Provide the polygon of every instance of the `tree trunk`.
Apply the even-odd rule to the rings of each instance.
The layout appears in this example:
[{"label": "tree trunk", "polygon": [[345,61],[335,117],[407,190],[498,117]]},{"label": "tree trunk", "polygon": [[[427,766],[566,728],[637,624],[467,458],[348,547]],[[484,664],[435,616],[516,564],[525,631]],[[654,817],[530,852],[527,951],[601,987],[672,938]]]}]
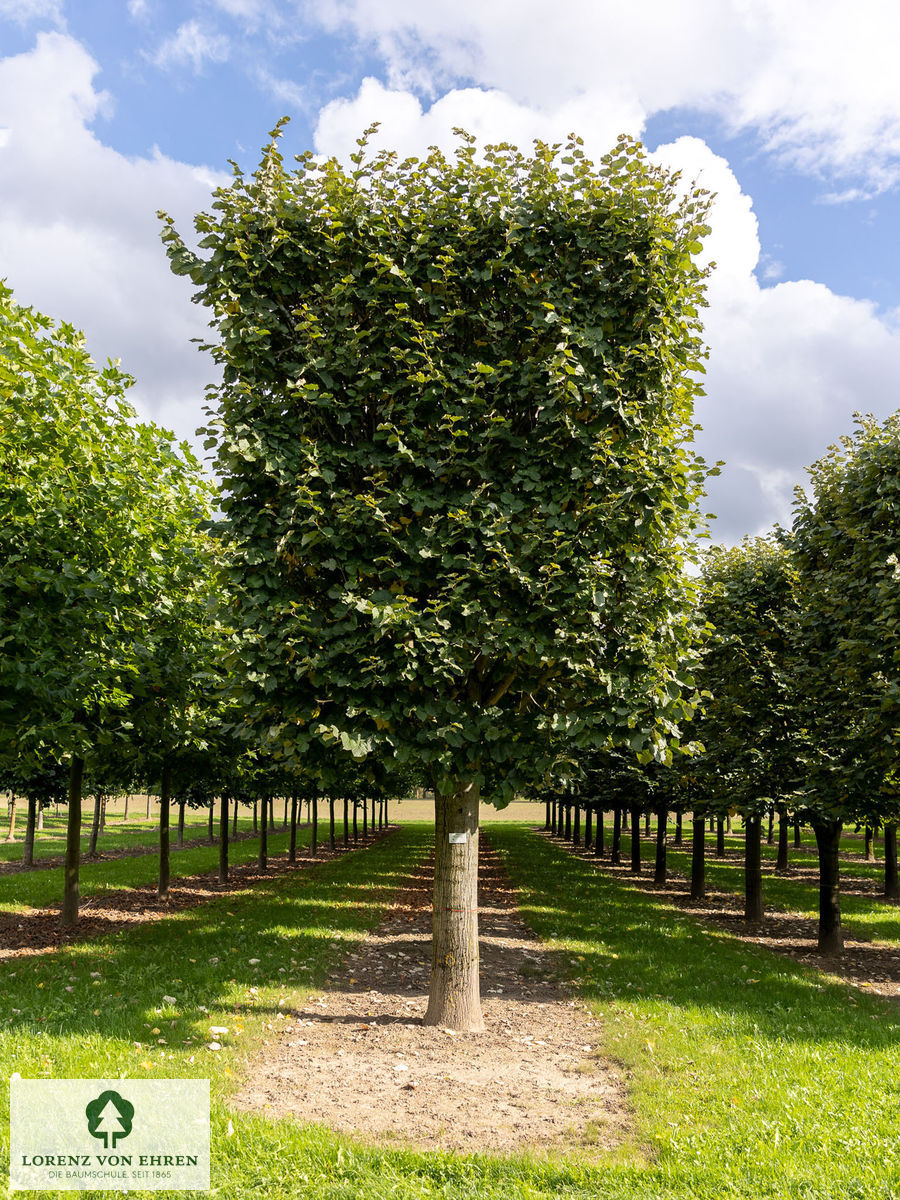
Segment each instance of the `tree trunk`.
[{"label": "tree trunk", "polygon": [[311,801],[311,828],[310,857],[316,857],[318,848],[318,794],[313,794]]},{"label": "tree trunk", "polygon": [[603,856],[605,849],[605,837],[604,814],[603,810],[598,806],[596,813],[596,831],[594,841],[594,852],[595,856]]},{"label": "tree trunk", "polygon": [[567,801],[565,805],[565,823],[564,836],[566,841],[570,841],[572,836],[572,808],[571,803]]},{"label": "tree trunk", "polygon": [[692,900],[702,900],[706,897],[705,882],[705,842],[706,824],[705,817],[693,813],[692,820],[691,889],[690,894]]},{"label": "tree trunk", "polygon": [[167,901],[169,897],[170,869],[170,832],[169,828],[170,806],[171,769],[168,763],[164,762],[161,771],[160,795],[159,840],[159,862],[158,899]]},{"label": "tree trunk", "polygon": [[770,808],[768,814],[768,821],[767,844],[772,846],[774,843],[774,808]]},{"label": "tree trunk", "polygon": [[[265,800],[264,799],[259,824],[259,835],[258,870],[266,873],[268,865],[268,825]],[[254,802],[254,816],[256,816],[256,802]]]},{"label": "tree trunk", "polygon": [[484,1026],[480,1003],[478,925],[477,917],[479,790],[474,783],[460,785],[454,792],[435,794],[436,834],[431,976],[428,1006],[423,1023],[467,1032],[480,1031]]},{"label": "tree trunk", "polygon": [[177,836],[176,844],[178,849],[183,848],[184,840],[185,809],[186,805],[184,799],[178,801],[178,813]]},{"label": "tree trunk", "polygon": [[228,845],[228,832],[229,818],[227,793],[220,796],[220,826],[219,849],[219,866],[218,881],[223,885],[228,882],[228,858],[229,854]]},{"label": "tree trunk", "polygon": [[329,798],[329,847],[331,852],[334,853],[336,848],[335,833],[335,800],[331,795]]},{"label": "tree trunk", "polygon": [[284,797],[283,817],[282,828],[286,830],[288,826],[289,802],[289,797]]},{"label": "tree trunk", "polygon": [[210,845],[214,844],[215,839],[214,830],[214,825],[215,805],[214,800],[211,796],[209,804],[208,823],[207,839]]},{"label": "tree trunk", "polygon": [[865,862],[875,862],[874,843],[874,832],[872,826],[866,825],[865,830]]},{"label": "tree trunk", "polygon": [[297,823],[298,801],[298,796],[294,792],[290,798],[290,819],[289,850],[288,861],[292,864],[296,862]]},{"label": "tree trunk", "polygon": [[630,867],[631,873],[641,873],[640,821],[640,809],[632,806],[630,823],[631,827],[631,862]]},{"label": "tree trunk", "polygon": [[545,830],[551,830],[551,799],[549,795],[545,798]]},{"label": "tree trunk", "polygon": [[92,858],[96,856],[100,821],[100,811],[101,799],[99,791],[94,797],[91,831],[90,835],[88,856]]},{"label": "tree trunk", "polygon": [[760,815],[751,815],[744,818],[745,834],[745,907],[744,918],[749,921],[761,921],[764,915],[762,896],[761,843],[762,824]]},{"label": "tree trunk", "polygon": [[657,812],[657,829],[654,883],[660,885],[666,884],[667,878],[667,837],[668,811],[660,809]]},{"label": "tree trunk", "polygon": [[839,850],[842,822],[838,820],[813,822],[819,858],[819,917],[818,948],[821,953],[840,954],[843,948],[839,887]]},{"label": "tree trunk", "polygon": [[627,809],[619,807],[620,819],[620,830],[622,834],[628,832],[628,814]]},{"label": "tree trunk", "polygon": [[801,827],[800,817],[795,814],[794,821],[794,848],[802,848]]},{"label": "tree trunk", "polygon": [[346,848],[349,844],[349,824],[348,799],[346,795],[343,798],[343,843]]},{"label": "tree trunk", "polygon": [[557,801],[557,820],[555,832],[557,837],[563,838],[564,833],[564,827],[565,807],[560,796]]},{"label": "tree trunk", "polygon": [[253,831],[254,835],[259,834],[258,807],[258,800],[253,800],[253,809],[252,813],[253,817]]},{"label": "tree trunk", "polygon": [[129,812],[129,805],[131,798],[131,793],[126,793],[125,797],[123,823],[127,824]]},{"label": "tree trunk", "polygon": [[593,835],[592,824],[592,818],[593,814],[591,805],[587,804],[585,808],[584,837],[584,846],[587,850],[591,848]]},{"label": "tree trunk", "polygon": [[148,793],[146,797],[146,820],[150,821],[151,815],[151,795]]},{"label": "tree trunk", "polygon": [[72,928],[77,924],[79,905],[79,884],[80,846],[82,811],[82,788],[84,768],[84,759],[73,755],[70,766],[68,790],[68,813],[66,851],[64,874],[64,889],[61,918],[63,928]]},{"label": "tree trunk", "polygon": [[232,831],[232,840],[236,837],[238,830],[239,803],[236,795],[233,799]]},{"label": "tree trunk", "polygon": [[724,817],[719,816],[716,820],[716,853],[717,857],[724,857],[725,853],[725,822]]},{"label": "tree trunk", "polygon": [[775,872],[786,872],[788,868],[789,822],[786,805],[780,805],[779,810],[779,826],[778,849]]},{"label": "tree trunk", "polygon": [[353,813],[352,817],[353,823],[353,841],[355,847],[358,843],[359,838],[358,823],[358,801],[354,798],[353,805]]},{"label": "tree trunk", "polygon": [[681,810],[678,810],[676,814],[676,825],[674,839],[674,846],[681,846],[683,843],[683,814]]},{"label": "tree trunk", "polygon": [[[39,805],[37,813],[37,831],[43,831],[44,827],[44,810],[43,805]],[[58,807],[58,801],[57,803],[57,809]]]},{"label": "tree trunk", "polygon": [[362,839],[364,843],[367,840],[368,836],[368,823],[367,819],[368,815],[368,797],[364,797],[362,803],[362,811],[363,815],[362,828]]},{"label": "tree trunk", "polygon": [[34,860],[34,850],[35,830],[37,817],[38,803],[35,796],[31,795],[27,798],[27,813],[26,830],[23,851],[23,865],[32,867]]},{"label": "tree trunk", "polygon": [[649,806],[644,817],[644,833],[646,837],[649,837],[651,833],[651,812]]},{"label": "tree trunk", "polygon": [[613,828],[610,861],[612,865],[619,865],[621,862],[621,843],[622,821],[622,809],[617,805],[613,811]]},{"label": "tree trunk", "polygon": [[884,892],[885,900],[891,902],[900,901],[900,878],[898,874],[897,845],[897,825],[892,823],[884,825],[885,871],[885,887]]},{"label": "tree trunk", "polygon": [[269,797],[264,802],[264,813],[267,806],[268,810],[269,831],[275,833],[274,797]]}]

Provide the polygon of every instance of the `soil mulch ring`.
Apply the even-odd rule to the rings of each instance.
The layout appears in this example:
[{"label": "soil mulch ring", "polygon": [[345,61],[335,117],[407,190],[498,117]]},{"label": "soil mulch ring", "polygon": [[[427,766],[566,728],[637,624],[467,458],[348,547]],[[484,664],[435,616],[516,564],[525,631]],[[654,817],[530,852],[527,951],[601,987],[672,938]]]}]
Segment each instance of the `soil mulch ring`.
[{"label": "soil mulch ring", "polygon": [[[613,866],[607,858],[596,858],[591,851],[569,849],[573,852],[644,891],[665,895],[667,899],[707,924],[720,928],[743,941],[759,945],[813,967],[832,977],[895,1001],[900,1001],[900,951],[895,945],[870,941],[853,935],[852,926],[844,925],[844,951],[841,957],[821,954],[817,949],[817,920],[793,912],[767,910],[762,922],[747,922],[743,917],[741,897],[735,893],[710,890],[703,901],[693,901],[685,893],[690,880],[683,873],[669,869],[667,885],[654,885],[651,877],[631,874],[628,865]],[[841,887],[845,894],[873,896],[879,892],[877,880],[856,878]],[[813,870],[808,881],[817,886],[818,874]],[[690,852],[689,838],[679,849]],[[648,840],[651,856],[654,852],[653,844]],[[652,857],[648,869],[653,872]],[[796,878],[800,871],[790,871]]]},{"label": "soil mulch ring", "polygon": [[[332,852],[320,843],[316,857],[311,858],[307,847],[298,847],[296,864],[289,864],[286,852],[270,856],[267,872],[260,872],[256,862],[229,866],[228,884],[219,884],[217,870],[191,876],[172,877],[169,900],[160,901],[155,884],[128,889],[101,891],[80,900],[78,926],[72,930],[61,930],[59,905],[30,909],[26,912],[0,912],[0,959],[53,952],[63,946],[114,934],[141,923],[160,919],[246,888],[286,872],[307,869],[348,851],[341,844]],[[389,827],[355,846],[351,843],[349,850],[363,849],[390,833],[393,827]]]},{"label": "soil mulch ring", "polygon": [[601,1156],[625,1136],[630,1124],[622,1074],[596,1053],[601,1026],[556,977],[549,953],[518,915],[515,892],[482,833],[480,873],[479,922],[485,1031],[466,1034],[424,1025],[430,966],[432,862],[422,865],[399,896],[385,921],[365,938],[332,977],[327,988],[288,1020],[252,1065],[252,1073],[233,1102],[236,1107],[317,1122],[371,1142],[392,1141],[420,1148],[501,1153],[577,1151],[590,1157]]}]

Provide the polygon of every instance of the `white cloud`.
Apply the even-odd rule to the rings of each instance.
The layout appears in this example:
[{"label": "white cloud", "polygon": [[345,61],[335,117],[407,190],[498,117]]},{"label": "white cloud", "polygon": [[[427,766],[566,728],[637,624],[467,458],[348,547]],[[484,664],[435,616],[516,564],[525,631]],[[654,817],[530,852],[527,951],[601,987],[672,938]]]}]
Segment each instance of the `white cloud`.
[{"label": "white cloud", "polygon": [[0,19],[8,19],[24,25],[32,21],[48,19],[58,25],[62,24],[63,20],[62,7],[62,0],[0,0]]},{"label": "white cloud", "polygon": [[900,182],[900,73],[896,62],[900,36],[900,7],[887,0],[813,0],[629,0],[568,0],[549,9],[542,0],[367,0],[315,0],[307,7],[327,29],[348,29],[374,46],[385,62],[389,84],[434,96],[462,78],[507,93],[511,100],[546,114],[576,100],[602,112],[607,104],[646,116],[675,107],[694,107],[716,114],[734,128],[757,128],[772,152],[805,170],[860,174],[874,191]]},{"label": "white cloud", "polygon": [[0,270],[20,301],[84,329],[94,358],[119,357],[138,382],[132,397],[145,414],[175,427],[180,436],[189,436],[202,418],[203,387],[213,376],[212,364],[188,340],[206,333],[204,314],[190,303],[191,285],[171,274],[159,238],[156,209],[169,209],[181,230],[191,232],[193,213],[209,206],[211,188],[229,177],[163,157],[128,158],[103,145],[90,128],[108,99],[92,85],[97,66],[75,39],[55,33],[40,36],[34,51],[0,61],[0,126],[9,132],[0,149]]},{"label": "white cloud", "polygon": [[195,73],[200,73],[207,62],[220,63],[228,59],[230,52],[230,44],[228,38],[221,34],[206,30],[195,20],[190,20],[180,25],[176,32],[164,41],[150,59],[156,66],[166,69],[190,65]]}]

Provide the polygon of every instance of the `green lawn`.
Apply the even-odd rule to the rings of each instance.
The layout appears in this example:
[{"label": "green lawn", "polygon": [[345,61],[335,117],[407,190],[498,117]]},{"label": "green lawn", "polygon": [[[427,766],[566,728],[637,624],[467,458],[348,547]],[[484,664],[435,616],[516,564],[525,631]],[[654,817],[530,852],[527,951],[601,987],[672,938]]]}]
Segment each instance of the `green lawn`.
[{"label": "green lawn", "polygon": [[[324,862],[313,870],[285,873],[180,914],[42,958],[0,963],[0,1063],[6,1075],[61,1077],[204,1077],[213,1083],[213,1191],[228,1200],[252,1196],[418,1200],[550,1200],[554,1197],[816,1200],[889,1200],[900,1195],[900,1092],[896,1064],[900,1020],[894,1010],[775,955],[706,929],[658,895],[643,893],[518,825],[496,823],[487,833],[520,890],[522,912],[545,941],[558,971],[576,983],[599,1019],[601,1053],[626,1066],[635,1126],[620,1150],[593,1167],[572,1154],[563,1160],[504,1159],[365,1147],[317,1127],[229,1111],[228,1099],[283,1006],[297,1004],[323,983],[329,969],[382,914],[395,889],[431,847],[430,827],[407,825],[364,851]],[[228,1026],[220,1053],[205,1049],[210,1024]],[[0,1110],[0,1137],[7,1137],[6,1112]]]}]

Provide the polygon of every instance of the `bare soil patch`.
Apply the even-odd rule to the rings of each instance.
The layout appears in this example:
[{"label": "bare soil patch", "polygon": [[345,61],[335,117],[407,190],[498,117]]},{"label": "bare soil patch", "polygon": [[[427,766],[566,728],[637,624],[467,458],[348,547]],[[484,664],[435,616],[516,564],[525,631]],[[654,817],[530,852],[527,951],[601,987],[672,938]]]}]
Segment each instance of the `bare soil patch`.
[{"label": "bare soil patch", "polygon": [[432,863],[425,864],[411,880],[380,927],[368,935],[332,977],[326,990],[286,1020],[236,1097],[235,1106],[321,1123],[372,1142],[390,1140],[426,1149],[495,1152],[576,1150],[589,1156],[601,1156],[626,1135],[630,1122],[622,1073],[597,1054],[601,1025],[557,978],[551,954],[518,916],[515,893],[485,838],[481,850],[479,915],[485,1031],[465,1034],[423,1025],[430,967]]}]

